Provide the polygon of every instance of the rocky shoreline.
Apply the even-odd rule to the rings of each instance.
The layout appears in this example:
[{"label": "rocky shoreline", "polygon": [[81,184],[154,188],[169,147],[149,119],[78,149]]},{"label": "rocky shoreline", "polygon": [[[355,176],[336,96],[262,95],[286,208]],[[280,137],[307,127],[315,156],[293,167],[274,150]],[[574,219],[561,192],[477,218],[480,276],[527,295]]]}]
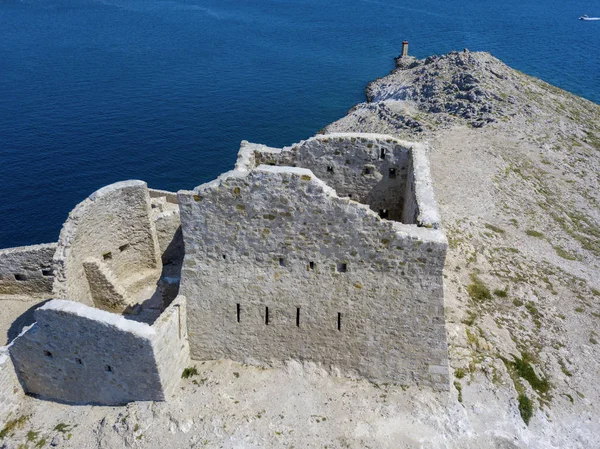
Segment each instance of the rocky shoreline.
[{"label": "rocky shoreline", "polygon": [[196,448],[200,447],[457,448],[592,448],[600,442],[600,390],[595,382],[600,368],[600,186],[600,106],[517,71],[488,54],[464,51],[423,59],[399,58],[392,74],[368,84],[367,101],[352,108],[346,116],[324,128],[324,132],[368,132],[390,134],[402,139],[429,142],[432,177],[442,223],[450,244],[444,275],[446,325],[453,387],[450,393],[437,393],[426,388],[385,385],[333,376],[315,364],[292,362],[265,369],[225,362],[197,363],[197,375],[182,380],[181,391],[165,403],[133,403],[125,407],[74,407],[26,398],[22,413],[0,441],[0,448],[59,446],[76,448],[159,447]]}]

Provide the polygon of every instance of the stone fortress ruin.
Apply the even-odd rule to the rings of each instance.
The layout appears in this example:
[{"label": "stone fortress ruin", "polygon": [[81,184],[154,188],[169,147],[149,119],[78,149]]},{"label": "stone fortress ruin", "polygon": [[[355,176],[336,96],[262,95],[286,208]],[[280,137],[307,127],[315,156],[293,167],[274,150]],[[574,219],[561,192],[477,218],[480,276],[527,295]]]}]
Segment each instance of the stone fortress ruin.
[{"label": "stone fortress ruin", "polygon": [[425,385],[445,391],[449,382],[442,279],[447,243],[437,217],[425,146],[375,134],[326,134],[280,149],[242,142],[235,169],[191,191],[169,192],[151,189],[142,181],[124,181],[102,188],[81,203],[68,216],[57,243],[0,250],[0,301],[18,305],[19,315],[2,319],[8,345],[0,349],[0,421],[17,408],[23,393],[69,403],[121,404],[133,401],[164,400],[176,390],[183,369],[193,360],[229,359],[244,363],[263,365],[291,359],[313,361],[341,373],[378,382]]}]

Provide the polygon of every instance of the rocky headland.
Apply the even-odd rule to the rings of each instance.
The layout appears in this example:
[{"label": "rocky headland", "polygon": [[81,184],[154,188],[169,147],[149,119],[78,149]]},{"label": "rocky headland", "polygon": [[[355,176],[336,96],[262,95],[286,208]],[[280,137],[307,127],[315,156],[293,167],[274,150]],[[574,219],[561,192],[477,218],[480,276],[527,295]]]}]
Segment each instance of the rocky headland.
[{"label": "rocky headland", "polygon": [[164,403],[132,403],[125,407],[70,406],[27,398],[21,416],[1,432],[0,448],[16,448],[53,446],[79,448],[161,447],[270,448],[594,448],[600,440],[600,389],[596,383],[600,366],[600,106],[517,71],[487,53],[461,52],[419,60],[400,57],[395,70],[388,76],[370,83],[366,90],[367,101],[352,108],[345,117],[326,127],[323,132],[380,132],[429,144],[433,183],[443,226],[450,244],[444,275],[446,317],[452,384],[450,393],[399,385],[379,385],[332,375],[315,364],[292,362],[266,369],[225,362],[199,362],[182,383],[180,392]]}]

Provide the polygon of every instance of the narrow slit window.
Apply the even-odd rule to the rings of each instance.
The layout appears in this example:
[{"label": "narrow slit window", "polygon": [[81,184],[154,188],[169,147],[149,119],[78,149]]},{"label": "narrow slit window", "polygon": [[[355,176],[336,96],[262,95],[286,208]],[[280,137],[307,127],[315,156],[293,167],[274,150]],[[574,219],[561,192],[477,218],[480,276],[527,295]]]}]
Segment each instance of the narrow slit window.
[{"label": "narrow slit window", "polygon": [[107,252],[102,255],[103,259],[104,260],[108,260],[112,259],[112,252]]},{"label": "narrow slit window", "polygon": [[239,302],[236,306],[237,322],[240,323],[241,309]]},{"label": "narrow slit window", "polygon": [[381,218],[386,219],[387,219],[389,215],[389,211],[386,209],[380,209],[380,210],[379,214]]},{"label": "narrow slit window", "polygon": [[347,272],[347,264],[345,263],[338,263],[337,266],[337,271],[340,272]]},{"label": "narrow slit window", "polygon": [[311,270],[311,271],[315,269],[315,263],[312,261],[310,261],[309,264],[309,270]]},{"label": "narrow slit window", "polygon": [[382,147],[380,154],[380,159],[384,160],[386,156],[386,150],[383,148]]},{"label": "narrow slit window", "polygon": [[329,173],[333,173],[334,171],[334,170],[333,166],[327,166],[327,172]]},{"label": "narrow slit window", "polygon": [[297,307],[296,312],[296,326],[299,327],[300,327],[300,307]]},{"label": "narrow slit window", "polygon": [[223,260],[227,260],[227,255],[223,254],[222,256]]},{"label": "narrow slit window", "polygon": [[113,372],[113,368],[109,365],[106,365],[105,367],[105,371],[111,373]]},{"label": "narrow slit window", "polygon": [[129,248],[129,244],[125,244],[120,246],[119,247],[119,251],[122,252],[128,249]]},{"label": "narrow slit window", "polygon": [[397,174],[397,172],[396,168],[390,168],[389,171],[389,178],[391,179],[395,179]]},{"label": "narrow slit window", "polygon": [[343,314],[339,313],[337,315],[337,330],[340,331],[341,331],[341,319],[342,315]]},{"label": "narrow slit window", "polygon": [[279,264],[281,267],[285,267],[286,266],[285,262],[285,258],[281,257],[279,259]]},{"label": "narrow slit window", "polygon": [[265,307],[265,324],[268,325],[269,325],[269,308],[267,307]]},{"label": "narrow slit window", "polygon": [[77,364],[82,365],[83,365],[83,363],[82,359],[78,358],[76,358],[76,360]]}]

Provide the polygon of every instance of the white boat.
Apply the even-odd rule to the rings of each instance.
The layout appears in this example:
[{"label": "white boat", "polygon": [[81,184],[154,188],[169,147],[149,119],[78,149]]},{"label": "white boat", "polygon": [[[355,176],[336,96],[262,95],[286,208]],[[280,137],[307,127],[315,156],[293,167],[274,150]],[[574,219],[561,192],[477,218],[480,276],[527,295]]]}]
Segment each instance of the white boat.
[{"label": "white boat", "polygon": [[579,18],[580,20],[589,21],[595,21],[600,20],[600,17],[590,17],[586,15],[584,15]]}]

